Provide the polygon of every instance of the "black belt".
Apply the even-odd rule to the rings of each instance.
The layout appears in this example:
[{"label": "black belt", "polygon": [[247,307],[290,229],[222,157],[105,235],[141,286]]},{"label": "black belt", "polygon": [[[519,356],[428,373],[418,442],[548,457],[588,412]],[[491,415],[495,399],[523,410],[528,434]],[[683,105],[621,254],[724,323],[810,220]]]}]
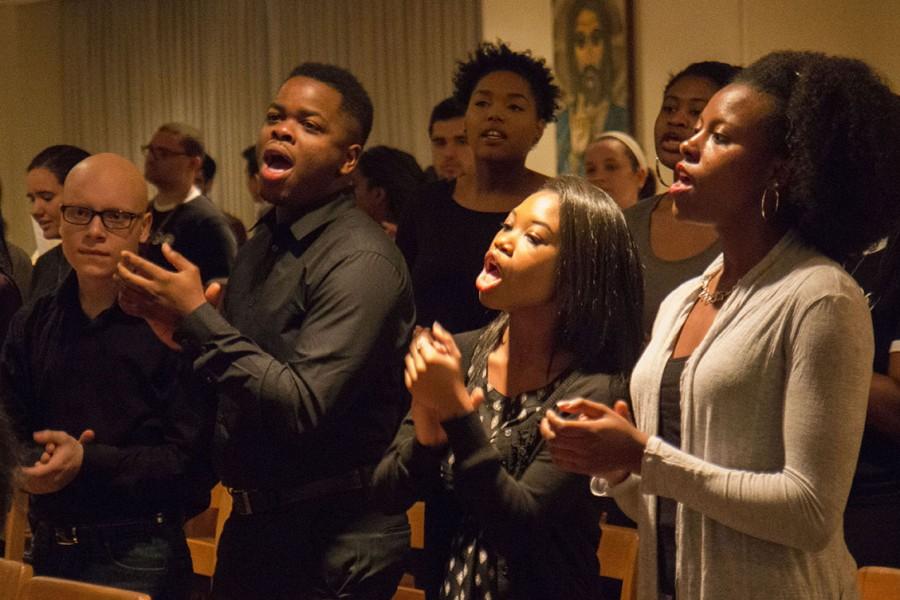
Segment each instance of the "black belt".
[{"label": "black belt", "polygon": [[51,522],[38,521],[35,528],[38,532],[51,535],[54,544],[61,546],[72,546],[98,537],[103,534],[113,534],[117,536],[137,535],[149,533],[158,527],[175,520],[163,513],[158,513],[149,518],[99,523],[84,524],[71,526],[59,526]]},{"label": "black belt", "polygon": [[240,489],[228,488],[233,500],[233,512],[239,515],[249,515],[270,512],[293,504],[325,497],[344,492],[359,490],[368,487],[375,467],[361,467],[342,474],[310,482],[291,488],[283,488],[271,490],[253,489]]}]

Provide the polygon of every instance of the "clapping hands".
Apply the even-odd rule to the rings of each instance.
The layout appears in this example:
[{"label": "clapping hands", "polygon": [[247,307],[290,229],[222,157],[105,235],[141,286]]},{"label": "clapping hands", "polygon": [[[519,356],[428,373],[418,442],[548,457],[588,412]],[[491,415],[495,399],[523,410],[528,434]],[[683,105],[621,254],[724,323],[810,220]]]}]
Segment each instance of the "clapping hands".
[{"label": "clapping hands", "polygon": [[441,422],[462,416],[475,410],[483,399],[483,394],[479,388],[470,395],[465,386],[461,369],[461,354],[450,333],[436,322],[430,330],[420,330],[414,337],[405,360],[404,381],[412,396],[411,414],[416,428],[416,437],[422,445],[435,446],[446,443],[446,435],[441,426]]},{"label": "clapping hands", "polygon": [[614,408],[581,398],[558,403],[558,410],[578,416],[574,419],[564,419],[551,409],[542,420],[540,428],[542,435],[546,441],[554,463],[564,470],[587,475],[602,477],[614,483],[625,478],[629,472],[640,472],[641,461],[648,436],[634,427],[626,402],[617,401]]}]

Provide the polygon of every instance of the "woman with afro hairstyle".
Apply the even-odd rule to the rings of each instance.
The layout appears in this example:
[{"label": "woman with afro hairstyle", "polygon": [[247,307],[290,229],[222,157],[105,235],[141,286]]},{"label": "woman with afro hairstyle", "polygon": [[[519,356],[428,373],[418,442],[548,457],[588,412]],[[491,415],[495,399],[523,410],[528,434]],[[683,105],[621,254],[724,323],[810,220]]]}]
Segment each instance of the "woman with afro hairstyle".
[{"label": "woman with afro hairstyle", "polygon": [[454,180],[436,182],[426,187],[398,228],[397,241],[407,260],[412,276],[417,313],[417,323],[427,327],[437,320],[453,331],[467,331],[486,325],[496,313],[487,310],[479,303],[474,281],[481,268],[484,252],[509,211],[541,186],[548,177],[525,167],[526,158],[543,133],[546,124],[554,120],[560,93],[543,59],[536,59],[528,52],[515,52],[503,43],[484,43],[466,61],[459,63],[454,79],[456,99],[466,107],[465,122],[466,135],[474,156],[474,169]]},{"label": "woman with afro hairstyle", "polygon": [[[695,134],[683,142],[670,193],[678,218],[715,225],[723,252],[702,275],[681,285],[662,303],[649,344],[632,373],[631,392],[637,428],[621,412],[581,399],[560,408],[585,418],[563,421],[550,412],[542,426],[555,461],[564,469],[594,475],[593,489],[612,495],[640,528],[639,599],[652,600],[667,596],[695,600],[739,598],[844,600],[857,598],[856,567],[844,541],[842,517],[857,460],[872,375],[873,337],[866,297],[839,263],[883,238],[899,220],[900,192],[893,177],[900,157],[900,105],[887,86],[861,61],[806,52],[779,52],[764,56],[711,98],[700,116]],[[661,527],[666,515],[673,515],[673,527]]]}]

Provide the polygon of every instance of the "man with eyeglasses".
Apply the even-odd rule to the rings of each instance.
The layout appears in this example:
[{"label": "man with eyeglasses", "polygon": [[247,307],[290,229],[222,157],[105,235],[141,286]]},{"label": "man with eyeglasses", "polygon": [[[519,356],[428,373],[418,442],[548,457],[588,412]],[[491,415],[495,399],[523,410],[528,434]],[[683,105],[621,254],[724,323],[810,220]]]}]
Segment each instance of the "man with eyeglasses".
[{"label": "man with eyeglasses", "polygon": [[55,294],[46,296],[15,316],[0,361],[0,398],[26,451],[19,473],[20,485],[31,494],[30,513],[33,535],[30,559],[37,574],[80,580],[144,592],[156,600],[188,597],[193,568],[183,533],[183,520],[207,506],[212,478],[208,455],[212,429],[211,398],[194,380],[189,363],[161,343],[144,320],[125,314],[118,305],[119,283],[115,275],[121,251],[135,252],[151,231],[146,186],[138,168],[119,155],[97,154],[76,165],[68,175],[61,205],[62,249],[73,270]]},{"label": "man with eyeglasses", "polygon": [[165,123],[155,132],[149,143],[141,147],[145,157],[145,179],[156,187],[158,193],[152,200],[153,225],[144,252],[148,259],[160,266],[170,268],[169,263],[162,257],[161,245],[167,242],[199,267],[204,282],[229,277],[237,246],[226,217],[194,184],[201,169],[205,153],[201,133],[192,126],[181,123]]}]

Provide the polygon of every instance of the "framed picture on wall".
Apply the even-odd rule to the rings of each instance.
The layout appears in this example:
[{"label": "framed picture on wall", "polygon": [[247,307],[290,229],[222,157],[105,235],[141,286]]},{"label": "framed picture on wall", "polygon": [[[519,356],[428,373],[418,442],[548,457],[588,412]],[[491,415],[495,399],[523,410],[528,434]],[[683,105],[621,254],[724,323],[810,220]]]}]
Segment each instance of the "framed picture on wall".
[{"label": "framed picture on wall", "polygon": [[559,174],[570,173],[583,174],[583,153],[590,141],[597,135],[608,130],[633,132],[633,59],[632,0],[553,0],[555,73],[563,93],[563,106],[557,122],[557,168]]}]

